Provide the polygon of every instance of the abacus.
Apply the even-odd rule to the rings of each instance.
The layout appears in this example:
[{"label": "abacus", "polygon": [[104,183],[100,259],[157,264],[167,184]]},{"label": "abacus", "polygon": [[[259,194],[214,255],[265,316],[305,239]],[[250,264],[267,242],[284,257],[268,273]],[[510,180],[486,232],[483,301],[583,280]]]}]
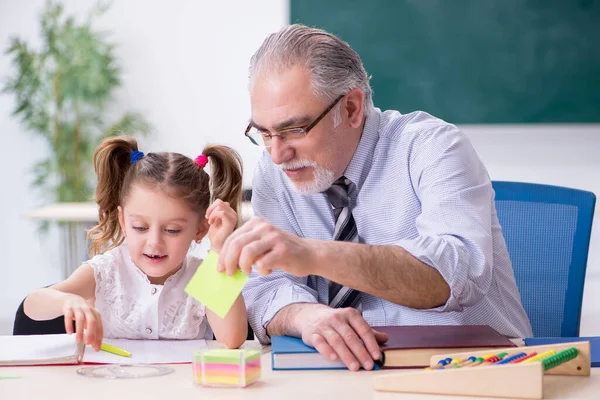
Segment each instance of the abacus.
[{"label": "abacus", "polygon": [[486,351],[471,353],[458,353],[433,356],[430,361],[430,366],[424,370],[382,375],[374,377],[374,389],[380,391],[493,397],[506,398],[543,399],[543,374],[582,376],[590,376],[590,341],[549,345],[495,349],[493,353]]}]

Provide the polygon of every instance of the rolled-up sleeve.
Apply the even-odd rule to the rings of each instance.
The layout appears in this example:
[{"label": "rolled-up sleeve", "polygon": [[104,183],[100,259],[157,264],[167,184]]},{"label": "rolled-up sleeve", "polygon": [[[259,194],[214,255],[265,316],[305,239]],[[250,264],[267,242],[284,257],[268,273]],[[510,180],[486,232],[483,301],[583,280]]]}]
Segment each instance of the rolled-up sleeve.
[{"label": "rolled-up sleeve", "polygon": [[488,174],[469,142],[456,127],[450,126],[433,135],[425,135],[410,163],[410,171],[413,187],[421,201],[422,211],[416,222],[419,237],[401,240],[396,243],[422,262],[436,269],[449,285],[451,293],[445,305],[432,310],[441,311],[460,311],[479,302],[487,293],[492,282],[493,272],[492,206],[494,194]]},{"label": "rolled-up sleeve", "polygon": [[283,308],[288,305],[296,303],[317,303],[317,293],[306,285],[307,278],[299,278],[291,276],[280,271],[274,271],[271,275],[265,276],[260,276],[253,273],[244,289],[244,297],[246,304],[249,322],[257,338],[261,343],[266,344],[270,342],[270,338],[266,332],[266,328],[274,316]]},{"label": "rolled-up sleeve", "polygon": [[[250,276],[250,278],[243,291],[249,322],[258,340],[263,344],[270,343],[270,338],[266,332],[266,328],[274,316],[285,306],[295,303],[317,303],[318,296],[315,290],[307,286],[308,277],[295,277],[280,271],[275,271],[267,276],[261,276],[254,272]],[[252,204],[255,215],[268,221],[274,225],[291,233],[297,235],[278,202],[273,191],[268,182],[269,178],[269,171],[265,170],[264,164],[259,164],[254,174],[252,198]]]}]

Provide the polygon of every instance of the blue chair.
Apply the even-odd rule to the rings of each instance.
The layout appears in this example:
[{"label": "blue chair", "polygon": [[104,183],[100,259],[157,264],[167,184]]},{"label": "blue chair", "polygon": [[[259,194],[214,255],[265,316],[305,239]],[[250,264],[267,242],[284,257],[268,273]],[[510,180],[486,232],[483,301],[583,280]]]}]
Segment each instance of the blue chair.
[{"label": "blue chair", "polygon": [[492,184],[496,194],[495,203],[499,220],[513,265],[517,285],[520,291],[523,305],[531,321],[534,337],[578,337],[579,333],[584,284],[591,230],[596,198],[592,192],[562,187],[529,183],[493,181]]}]

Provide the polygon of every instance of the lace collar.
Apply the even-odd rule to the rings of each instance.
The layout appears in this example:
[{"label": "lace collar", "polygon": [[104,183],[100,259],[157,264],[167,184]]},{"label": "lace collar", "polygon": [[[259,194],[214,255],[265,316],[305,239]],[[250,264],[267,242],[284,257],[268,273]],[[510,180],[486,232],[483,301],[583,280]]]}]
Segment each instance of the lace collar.
[{"label": "lace collar", "polygon": [[[150,281],[147,275],[138,267],[129,255],[129,262],[128,266],[135,271],[135,273],[149,285],[154,285]],[[182,274],[187,266],[187,255],[181,267],[172,275],[167,278],[162,286],[165,286],[171,281],[175,280],[175,278]]]}]

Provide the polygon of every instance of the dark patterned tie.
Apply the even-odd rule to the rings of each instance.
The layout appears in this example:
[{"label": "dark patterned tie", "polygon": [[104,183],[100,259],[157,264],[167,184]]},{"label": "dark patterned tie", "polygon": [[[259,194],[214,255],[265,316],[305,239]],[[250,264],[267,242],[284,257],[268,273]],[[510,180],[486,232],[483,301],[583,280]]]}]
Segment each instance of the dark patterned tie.
[{"label": "dark patterned tie", "polygon": [[[353,242],[358,242],[358,235],[355,221],[350,210],[350,201],[348,192],[351,181],[343,176],[335,181],[331,187],[325,192],[334,210],[335,220],[334,240]],[[334,308],[349,307],[354,306],[360,292],[343,285],[331,281],[329,285],[329,305]]]}]

